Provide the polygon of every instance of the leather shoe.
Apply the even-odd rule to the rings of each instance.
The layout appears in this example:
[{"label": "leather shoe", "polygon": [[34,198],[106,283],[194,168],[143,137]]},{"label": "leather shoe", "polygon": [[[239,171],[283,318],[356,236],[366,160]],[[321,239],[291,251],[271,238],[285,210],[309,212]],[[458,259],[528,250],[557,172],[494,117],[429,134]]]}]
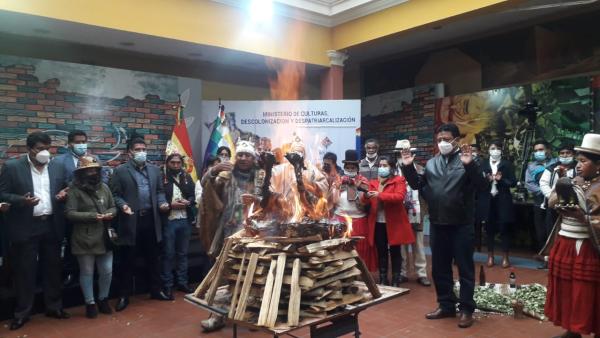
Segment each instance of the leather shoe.
[{"label": "leather shoe", "polygon": [[119,312],[124,310],[129,305],[129,301],[128,297],[122,297],[120,298],[119,298],[115,306],[115,311]]},{"label": "leather shoe", "polygon": [[15,330],[19,329],[25,325],[29,320],[29,317],[26,317],[22,318],[16,318],[12,320],[10,326],[10,330]]},{"label": "leather shoe", "polygon": [[431,284],[430,280],[426,277],[419,277],[417,280],[417,282],[423,286],[430,287],[431,285]]},{"label": "leather shoe", "polygon": [[459,328],[467,328],[473,325],[474,321],[472,314],[468,313],[461,312],[458,325]]},{"label": "leather shoe", "polygon": [[437,319],[450,318],[456,317],[456,312],[452,312],[446,311],[440,308],[439,308],[434,311],[427,314],[425,315],[426,319],[435,320]]},{"label": "leather shoe", "polygon": [[69,313],[68,313],[62,309],[58,309],[60,310],[48,310],[45,315],[48,317],[58,319],[67,319],[71,317]]},{"label": "leather shoe", "polygon": [[164,291],[158,291],[160,292],[155,292],[150,295],[150,298],[155,300],[168,301],[174,300],[174,298],[171,293],[170,298],[169,295]]},{"label": "leather shoe", "polygon": [[187,294],[189,294],[195,291],[196,290],[191,289],[187,284],[180,284],[178,285],[177,286],[177,290]]}]

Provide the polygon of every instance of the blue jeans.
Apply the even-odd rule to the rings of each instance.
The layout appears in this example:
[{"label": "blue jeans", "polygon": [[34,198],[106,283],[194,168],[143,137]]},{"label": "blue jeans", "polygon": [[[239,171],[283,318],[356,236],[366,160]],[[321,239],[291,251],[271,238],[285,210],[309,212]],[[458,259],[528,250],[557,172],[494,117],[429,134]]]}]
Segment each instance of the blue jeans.
[{"label": "blue jeans", "polygon": [[175,270],[175,276],[177,285],[187,285],[188,281],[188,262],[187,258],[191,231],[191,225],[187,219],[176,219],[174,220],[169,220],[167,224],[163,229],[163,236],[164,254],[162,260],[161,277],[164,288],[172,288],[174,285],[174,279],[173,270]]},{"label": "blue jeans", "polygon": [[96,264],[98,272],[98,299],[101,300],[108,298],[112,275],[113,252],[111,251],[101,255],[76,255],[79,263],[80,275],[80,284],[86,305],[95,303],[93,289],[94,263]]}]

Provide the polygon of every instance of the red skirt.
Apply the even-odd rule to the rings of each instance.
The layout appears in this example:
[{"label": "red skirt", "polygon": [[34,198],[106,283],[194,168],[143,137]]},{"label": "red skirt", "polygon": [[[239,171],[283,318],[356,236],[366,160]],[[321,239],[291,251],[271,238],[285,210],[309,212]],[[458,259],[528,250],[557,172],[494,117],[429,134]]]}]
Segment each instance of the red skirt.
[{"label": "red skirt", "polygon": [[562,327],[567,330],[581,334],[600,333],[600,258],[589,239],[583,241],[579,254],[576,251],[576,239],[558,236],[549,256],[548,289],[545,307],[545,314],[554,324]]},{"label": "red skirt", "polygon": [[[361,258],[365,263],[369,271],[377,271],[377,255],[375,247],[369,245],[368,236],[369,231],[368,226],[368,220],[367,216],[362,218],[352,218],[352,236],[361,236],[365,238],[358,241],[356,245],[356,249],[358,253]],[[340,221],[345,222],[345,217],[337,216]]]}]

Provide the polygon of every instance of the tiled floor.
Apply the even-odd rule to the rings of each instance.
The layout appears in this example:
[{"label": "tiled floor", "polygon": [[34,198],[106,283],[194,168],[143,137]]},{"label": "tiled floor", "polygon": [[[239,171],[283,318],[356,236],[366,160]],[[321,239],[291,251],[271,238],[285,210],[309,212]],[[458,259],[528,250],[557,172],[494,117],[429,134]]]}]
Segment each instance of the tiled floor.
[{"label": "tiled floor", "polygon": [[[67,338],[92,338],[171,337],[175,338],[196,337],[232,337],[231,327],[212,334],[203,334],[200,330],[199,321],[207,316],[207,313],[183,301],[182,294],[178,292],[176,301],[164,302],[149,300],[144,297],[135,297],[127,311],[110,316],[100,315],[97,319],[91,320],[84,317],[84,309],[81,307],[68,309],[74,317],[68,320],[56,320],[37,315],[23,328],[17,331],[8,331],[8,322],[4,322],[0,330],[0,338],[36,338],[40,337]],[[426,320],[423,315],[436,307],[434,289],[423,287],[412,281],[402,285],[411,289],[410,294],[372,308],[363,312],[360,316],[360,325],[363,337],[454,337],[458,338],[475,337],[487,338],[494,337],[532,338],[552,337],[561,333],[563,329],[529,318],[517,320],[507,316],[477,314],[474,326],[468,329],[459,329],[456,325],[457,319]],[[545,282],[545,271],[517,268],[516,272],[519,283]],[[491,282],[506,282],[509,271],[498,267],[486,270],[487,280]],[[239,337],[268,337],[264,333],[248,331],[240,328]],[[302,337],[308,337],[310,332],[306,329],[297,331],[293,334]]]}]

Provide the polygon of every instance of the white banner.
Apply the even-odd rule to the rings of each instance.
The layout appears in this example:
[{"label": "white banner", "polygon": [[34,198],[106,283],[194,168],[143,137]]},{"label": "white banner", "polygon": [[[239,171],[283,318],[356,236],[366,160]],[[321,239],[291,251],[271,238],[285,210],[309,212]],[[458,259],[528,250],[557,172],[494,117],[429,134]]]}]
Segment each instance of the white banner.
[{"label": "white banner", "polygon": [[[298,135],[305,143],[307,152],[306,157],[314,163],[321,162],[322,157],[325,152],[334,152],[338,157],[338,164],[343,160],[345,149],[355,149],[357,138],[360,134],[361,105],[360,100],[301,100],[299,101],[223,101],[227,118],[227,123],[234,142],[241,136],[246,139],[252,136],[270,139],[273,149],[291,142],[294,134]],[[202,150],[206,149],[212,128],[212,123],[218,115],[218,101],[202,101]]]}]

